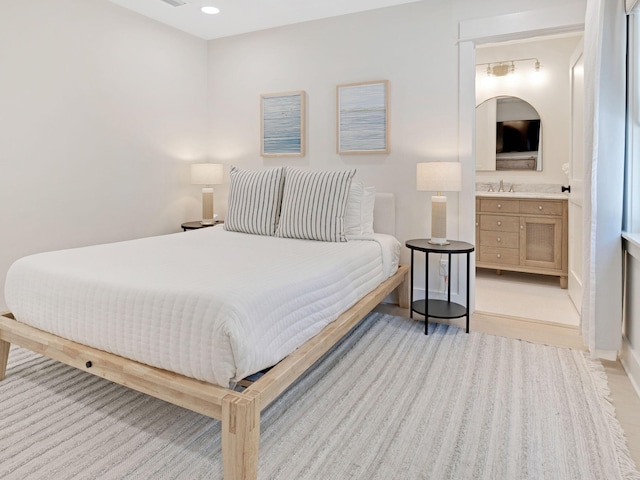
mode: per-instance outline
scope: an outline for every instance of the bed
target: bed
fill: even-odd
[[[229,231],[220,226],[184,233],[36,255],[17,261],[7,275],[6,300],[11,312],[0,316],[0,379],[4,379],[11,342],[99,376],[222,421],[224,479],[257,479],[260,412],[267,406],[391,292],[398,290],[398,304],[408,304],[407,280],[408,266],[398,264],[399,243],[391,235],[395,221],[392,195],[375,195],[376,234],[350,238],[348,242],[326,242]],[[259,371],[265,372],[254,383],[245,378]],[[238,381],[246,388],[239,392]]]

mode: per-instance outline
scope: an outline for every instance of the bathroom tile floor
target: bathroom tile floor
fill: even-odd
[[[573,326],[579,326],[579,315],[573,303],[568,294],[568,289],[560,289],[558,277],[503,271],[501,275],[497,275],[495,270],[478,268],[476,272],[476,296],[475,311],[480,312],[508,316]]]

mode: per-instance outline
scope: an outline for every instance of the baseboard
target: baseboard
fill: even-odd
[[[622,347],[620,353],[620,360],[626,373],[638,396],[640,397],[640,360],[637,353],[633,349],[626,336],[623,336],[622,343]]]
[[[617,361],[619,356],[617,350],[610,350],[596,349],[594,354],[596,359],[597,358],[602,360],[613,361]]]

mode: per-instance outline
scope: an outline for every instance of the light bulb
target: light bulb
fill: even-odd
[[[219,13],[220,11],[219,9],[213,6],[205,6],[201,8],[201,11],[206,14],[214,15]]]

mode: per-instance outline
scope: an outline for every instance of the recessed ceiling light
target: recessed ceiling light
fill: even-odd
[[[201,8],[201,11],[206,14],[215,15],[213,14],[217,14],[221,11],[219,9],[213,6],[205,6]]]

